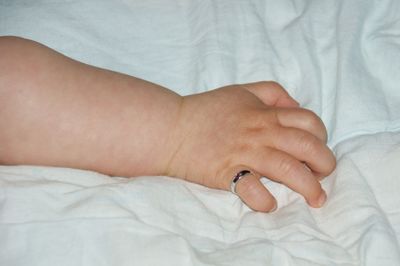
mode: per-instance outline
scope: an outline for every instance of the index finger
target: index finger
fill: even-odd
[[[301,162],[303,162],[315,173],[320,176],[327,176],[333,171],[336,165],[336,160],[333,153],[326,145],[326,144],[316,137],[306,131],[295,128],[285,128],[283,127],[276,130],[276,136],[273,141],[274,148],[286,152]]]

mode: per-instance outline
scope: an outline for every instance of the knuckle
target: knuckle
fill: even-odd
[[[318,136],[322,138],[325,142],[327,138],[327,134],[326,129],[320,117],[310,110],[304,109],[303,108],[304,115],[303,122],[305,127],[312,132],[318,132]]]
[[[298,135],[298,141],[300,145],[300,147],[303,153],[308,154],[311,156],[315,155],[319,152],[318,145],[319,147],[319,142],[317,138],[311,136],[305,132]]]
[[[267,121],[268,125],[265,126],[270,128],[278,125],[282,125],[280,118],[280,110],[276,108],[271,108],[273,109],[269,109],[268,112],[265,113],[265,121]]]
[[[296,172],[298,168],[297,169],[296,165],[292,159],[288,157],[283,157],[281,158],[280,158],[277,166],[277,170],[279,174],[283,176],[288,177],[292,176],[292,174]]]
[[[306,125],[310,126],[311,127],[316,127],[321,125],[322,123],[322,122],[318,116],[312,111],[307,109],[303,109],[305,110],[303,111],[305,115],[305,121]]]
[[[267,120],[265,115],[263,111],[255,110],[248,115],[247,114],[243,116],[243,119],[248,122],[248,126],[247,128],[248,130],[257,129],[261,129],[265,127]],[[251,117],[251,121],[250,122],[248,118]]]
[[[269,110],[266,112],[260,112],[259,114],[252,116],[251,120],[251,125],[247,128],[246,133],[255,133],[251,136],[266,136],[266,134],[272,131],[273,131],[279,127],[279,121],[276,114],[276,110]]]
[[[267,85],[274,88],[274,89],[279,90],[285,91],[281,85],[277,82],[273,81],[266,81],[266,85]]]
[[[274,81],[261,81],[257,83],[260,88],[267,88],[272,91],[279,94],[283,94],[281,93],[288,95],[287,91],[278,83]]]
[[[247,141],[248,142],[238,143],[234,149],[234,154],[245,154],[249,151],[253,149],[253,147],[252,143]]]

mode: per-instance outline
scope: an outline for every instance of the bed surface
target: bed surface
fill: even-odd
[[[337,146],[338,162],[337,171],[322,183],[330,198],[323,209],[309,209],[302,198],[285,188],[267,183],[280,205],[277,212],[270,214],[255,213],[249,210],[231,193],[207,189],[201,186],[165,177],[142,177],[135,179],[113,178],[95,173],[77,170],[39,167],[0,167],[1,200],[0,229],[0,255],[1,265],[397,265],[400,261],[398,240],[400,236],[400,199],[398,195],[400,167],[398,161],[400,154],[400,134],[383,133],[349,140]]]
[[[338,166],[335,172],[322,182],[328,196],[328,202],[323,209],[310,209],[299,195],[280,185],[264,180],[278,200],[279,208],[274,214],[253,213],[231,193],[207,188],[167,177],[140,177],[132,179],[105,176],[94,172],[73,169],[25,166],[0,166],[0,265],[400,265],[400,47],[400,2],[395,0],[307,1],[158,0],[78,1],[40,0],[36,1],[0,0],[0,35],[15,35],[39,41],[69,56],[87,63],[140,77],[170,88],[184,95],[204,91],[225,85],[263,80],[278,80],[303,106],[318,113],[326,124],[330,137],[329,144],[337,154]]]

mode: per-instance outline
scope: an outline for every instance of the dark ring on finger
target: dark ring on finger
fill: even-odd
[[[247,170],[243,170],[239,172],[234,176],[234,177],[231,182],[230,189],[233,194],[237,194],[236,189],[237,183],[244,177],[250,174],[252,174],[251,171]]]

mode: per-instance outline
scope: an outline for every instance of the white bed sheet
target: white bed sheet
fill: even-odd
[[[166,177],[143,177],[132,179],[112,178],[91,172],[69,169],[38,167],[0,167],[0,265],[293,265],[400,265],[399,239],[400,235],[400,165],[400,2],[395,0],[309,1],[155,0],[81,1],[40,0],[36,1],[0,0],[0,35],[16,35],[37,40],[65,54],[84,62],[134,75],[163,85],[183,94],[198,92],[233,83],[263,80],[275,80],[283,84],[302,105],[313,110],[323,118],[330,135],[329,143],[338,156],[338,169],[322,183],[330,196],[326,206],[320,210],[310,209],[298,195],[274,183],[266,182],[278,199],[279,209],[275,214],[253,213],[229,192],[212,190]]]
[[[271,214],[255,213],[243,205],[236,196],[224,191],[211,190],[201,186],[165,177],[142,177],[134,179],[113,178],[92,172],[69,169],[24,166],[16,167],[0,167],[0,198],[1,202],[0,223],[0,265],[399,265],[400,214],[399,179],[400,134],[382,133],[352,139],[337,145],[338,167],[334,174],[322,183],[330,198],[323,209],[309,209],[301,197],[283,187],[270,183],[265,183],[276,196],[280,205],[278,210]]]

